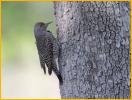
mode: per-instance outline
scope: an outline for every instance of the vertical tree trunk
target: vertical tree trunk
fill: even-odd
[[[61,97],[64,98],[130,98],[130,17],[130,13],[129,2],[55,2],[54,5],[56,21],[58,36],[58,38],[61,44],[61,49],[60,53],[59,62],[60,70],[62,74],[64,83],[60,88]]]

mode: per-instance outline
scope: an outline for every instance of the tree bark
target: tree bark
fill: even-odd
[[[60,50],[59,63],[60,71],[62,74],[63,80],[63,84],[60,88],[61,97],[64,98],[130,98],[130,9],[129,2],[54,2],[54,7],[55,13],[58,38],[60,42]]]

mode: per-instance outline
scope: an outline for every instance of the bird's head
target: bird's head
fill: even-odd
[[[36,23],[34,27],[34,31],[35,35],[44,35],[42,34],[44,30],[45,31],[46,31],[48,26],[48,25],[52,23],[52,21],[47,23],[40,22]]]

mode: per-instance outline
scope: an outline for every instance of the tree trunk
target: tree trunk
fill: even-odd
[[[64,98],[130,98],[130,11],[129,2],[55,2],[54,5],[56,21],[57,28],[58,38],[61,44],[60,49],[59,63],[60,71],[62,74],[63,80],[63,84],[60,88],[61,97]]]

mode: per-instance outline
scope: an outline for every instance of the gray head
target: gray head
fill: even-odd
[[[34,28],[34,32],[35,36],[37,36],[44,35],[42,34],[44,30],[45,31],[46,31],[49,24],[53,23],[51,22],[46,23],[40,22],[39,22],[35,24]]]

